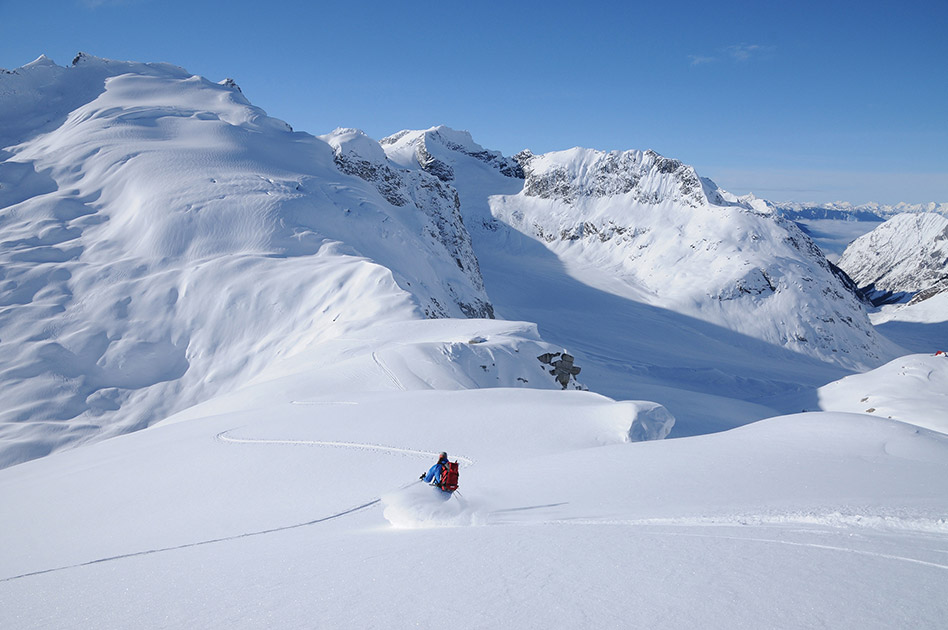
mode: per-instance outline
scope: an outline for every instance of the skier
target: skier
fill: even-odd
[[[418,478],[432,485],[439,486],[441,482],[442,474],[444,468],[448,462],[448,457],[446,452],[440,452],[438,461],[426,472],[428,473],[422,473],[422,475]]]

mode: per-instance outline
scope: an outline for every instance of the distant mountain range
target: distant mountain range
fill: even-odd
[[[883,221],[903,213],[937,213],[948,217],[948,202],[940,203],[911,204],[901,203],[890,205],[873,203],[857,205],[844,202],[840,202],[821,204],[813,204],[790,202],[778,202],[766,201],[765,203],[783,216],[792,220],[815,220],[826,219],[830,220]]]

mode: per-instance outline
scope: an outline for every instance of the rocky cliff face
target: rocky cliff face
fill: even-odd
[[[444,249],[448,256],[462,273],[465,282],[451,282],[450,274],[446,274],[444,288],[450,298],[467,317],[494,318],[493,309],[486,295],[477,260],[460,212],[460,202],[456,190],[426,169],[420,171],[400,168],[389,160],[379,144],[369,138],[362,131],[351,129],[338,129],[323,138],[333,147],[335,163],[341,172],[358,177],[373,185],[387,202],[398,208],[417,211],[423,218],[421,229],[424,236]],[[426,306],[426,315],[430,317],[448,317],[452,315],[433,295]]]
[[[904,213],[891,218],[871,232],[857,239],[845,250],[838,264],[876,304],[908,301],[915,298],[921,300],[941,292],[948,283],[948,219],[937,213]]]

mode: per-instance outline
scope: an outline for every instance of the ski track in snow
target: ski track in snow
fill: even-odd
[[[948,570],[948,566],[934,562],[901,556],[837,546],[814,543],[809,543],[763,538],[756,538],[715,534],[705,534],[678,532],[653,532],[657,535],[723,539],[744,542],[750,542],[767,543],[834,551],[844,552],[859,555],[906,562],[936,568],[943,570]],[[942,553],[942,550],[935,550]]]
[[[190,548],[217,543],[230,541],[294,529],[309,526],[345,516],[362,510],[377,504],[381,501],[380,496],[370,501],[358,506],[327,516],[301,523],[262,530],[179,545],[117,555],[81,563],[60,567],[31,572],[15,576],[0,579],[0,583],[72,569],[95,565],[113,561]]]
[[[298,405],[306,405],[319,406],[324,405],[329,406],[338,405],[342,406],[347,405],[357,405],[360,403],[353,401],[304,401],[292,400],[289,404]]]
[[[940,535],[948,531],[948,523],[944,520],[912,520],[887,517],[832,515],[825,516],[788,514],[779,516],[747,515],[728,517],[691,517],[662,519],[612,520],[565,519],[523,522],[518,526],[555,525],[584,526],[621,526],[641,528],[647,526],[694,527],[710,528],[724,526],[806,525],[837,528],[848,526],[880,530],[898,530]],[[131,558],[237,540],[305,527],[343,517],[379,504],[383,499],[379,496],[357,506],[326,516],[300,523],[178,545],[122,554],[61,567],[35,571],[0,579],[0,583]],[[775,544],[847,553],[914,564],[948,571],[948,565],[926,560],[832,545],[763,538],[706,533],[676,532],[662,532],[639,530],[642,534],[660,536],[675,536]],[[215,435],[220,442],[235,444],[306,446],[352,449],[423,458],[430,458],[439,454],[434,452],[367,443],[311,440],[291,440],[230,437],[226,435],[238,429],[230,429]],[[563,505],[567,503],[555,503],[526,507],[501,509],[488,512],[488,516],[506,513],[530,511]],[[472,458],[456,457],[467,466],[475,464]],[[401,486],[399,491],[420,482],[416,480]],[[510,522],[490,524],[486,526],[517,525]],[[934,553],[948,553],[945,549],[929,549]],[[313,404],[352,404],[348,403],[314,403]]]
[[[440,452],[435,452],[366,443],[334,441],[265,439],[261,438],[233,438],[226,435],[236,429],[231,429],[218,434],[216,438],[222,442],[244,444],[260,444],[301,446],[313,446],[377,451],[389,454],[395,454],[423,458],[437,457]],[[451,456],[466,467],[475,464],[473,459],[461,456]]]
[[[387,367],[378,355],[376,351],[372,351],[372,357],[374,361],[383,372],[388,375],[398,389],[404,391],[406,390],[405,386],[400,381],[395,373]]]
[[[295,524],[179,545],[117,555],[76,564],[31,572],[0,579],[0,583],[114,561],[230,541],[300,528],[324,522],[352,514],[380,503],[380,496],[359,505],[331,515]],[[237,429],[230,429],[217,434],[216,439],[222,442],[237,444],[257,444],[302,446],[312,446],[376,451],[388,454],[393,454],[423,458],[437,457],[439,453],[419,450],[364,443],[333,441],[260,439],[256,438],[234,438],[226,435]],[[474,459],[458,456],[455,460],[467,466],[474,465]],[[416,480],[400,487],[401,490],[420,482]],[[315,404],[356,404],[354,403],[330,403],[312,403]]]
[[[898,529],[915,533],[933,534],[941,538],[948,529],[946,521],[914,521],[877,517],[842,517],[828,520],[816,517],[796,518],[792,515],[780,517],[746,516],[726,518],[689,517],[674,519],[605,520],[577,519],[563,519],[546,521],[542,524],[578,526],[645,526],[698,527],[709,528],[727,526],[744,526],[765,527],[769,525],[786,526],[796,524],[840,529],[843,525],[867,527],[876,530],[885,530],[878,524],[882,522],[891,525],[894,520],[906,525]],[[948,571],[948,565],[926,560],[832,545],[775,539],[705,533],[677,532],[660,532],[639,530],[641,534],[660,536],[674,536],[717,539],[776,544],[849,553],[911,563]],[[931,553],[948,554],[948,549],[928,549]]]
[[[789,513],[778,515],[739,514],[730,516],[635,519],[563,519],[550,522],[558,524],[611,525],[629,525],[712,526],[788,526],[792,525],[822,527],[838,529],[847,527],[894,532],[907,532],[943,536],[948,534],[948,519],[911,519],[889,516],[863,515],[856,514],[848,515],[835,512],[822,514],[810,513]]]
[[[31,572],[0,579],[1,583],[120,560],[253,537],[310,526],[352,514],[381,503],[381,498],[377,497],[367,502],[331,515],[301,523],[179,545],[117,555],[76,564]],[[763,538],[704,533],[640,531],[639,534],[658,536],[675,536],[773,544],[841,552],[914,564],[948,571],[948,565],[908,557],[832,545]],[[738,524],[747,526],[746,522],[735,521],[731,522],[707,519],[644,519],[623,521],[567,520],[537,521],[524,523],[519,526],[554,525],[581,526],[623,526],[632,527],[664,524],[668,526],[687,527],[712,527]],[[564,503],[495,510],[488,514],[494,514],[533,510],[564,505]],[[928,549],[935,553],[948,553],[945,549]],[[403,485],[400,490],[420,482],[416,481]],[[514,525],[513,522],[487,526]],[[781,524],[790,524],[789,520]]]

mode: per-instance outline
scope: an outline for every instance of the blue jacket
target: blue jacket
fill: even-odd
[[[430,468],[424,479],[425,483],[432,483],[436,485],[440,484],[442,472],[442,467],[448,460],[444,459],[439,461]]]

